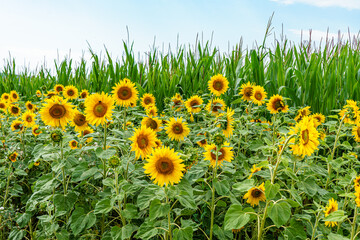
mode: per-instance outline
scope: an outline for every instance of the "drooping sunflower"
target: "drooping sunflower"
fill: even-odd
[[[14,131],[20,131],[20,133],[23,129],[23,122],[19,120],[14,120],[11,125],[11,130]]]
[[[231,136],[233,133],[233,126],[234,120],[233,116],[235,112],[231,108],[227,108],[226,116],[226,120],[222,125],[223,133],[227,138]]]
[[[227,142],[225,142],[223,146],[218,150],[218,157],[217,167],[221,167],[224,160],[225,161],[231,162],[233,158],[233,150],[232,152],[233,147],[229,147],[229,143]],[[215,144],[212,144],[205,146],[205,150],[204,155],[205,160],[206,160],[210,161],[210,165],[214,168],[216,165],[216,156],[215,152],[217,148]]]
[[[31,111],[30,112],[29,110],[25,112],[22,116],[23,123],[25,127],[31,127],[36,124],[35,123],[36,118],[35,120],[36,115]]]
[[[155,105],[155,96],[154,98],[153,94],[146,93],[142,96],[141,101],[141,106],[147,109],[149,107],[152,105]]]
[[[35,136],[37,136],[41,134],[43,132],[39,129],[39,125],[34,125],[32,128],[32,134]]]
[[[9,102],[10,100],[10,94],[8,93],[4,93],[1,95],[1,99],[5,101],[5,102]]]
[[[64,89],[63,94],[65,98],[72,100],[78,98],[79,94],[78,95],[78,90],[75,86],[71,85],[64,87]]]
[[[320,125],[325,122],[325,116],[323,114],[319,113],[316,113],[310,116],[315,120],[315,125],[316,127]]]
[[[51,99],[47,99],[43,105],[42,109],[40,111],[41,118],[43,122],[47,125],[54,127],[60,127],[64,129],[65,127],[68,123],[73,117],[74,113],[73,105],[71,103],[67,102],[67,100],[60,97],[52,97]]]
[[[360,123],[358,123],[353,127],[352,131],[352,135],[353,133],[356,142],[360,142]]]
[[[18,153],[14,151],[14,152],[9,155],[8,158],[11,162],[16,162],[18,155]]]
[[[177,93],[171,98],[172,104],[172,109],[174,109],[176,111],[181,111],[183,107],[183,103],[184,105],[181,95],[178,93]]]
[[[151,155],[147,159],[147,163],[144,164],[145,174],[148,174],[155,184],[162,186],[172,185],[180,182],[180,181],[183,176],[183,171],[185,170],[185,166],[182,160],[176,152],[168,147],[163,147],[154,150]]]
[[[8,106],[8,111],[11,115],[16,117],[20,115],[21,113],[21,109],[16,105],[10,104],[12,105]]]
[[[73,149],[73,150],[78,148],[78,142],[75,140],[71,140],[69,143],[70,148]]]
[[[271,114],[275,114],[280,112],[281,111],[285,113],[285,111],[286,113],[289,109],[287,104],[286,106],[282,96],[281,96],[277,94],[273,96],[272,96],[267,104],[267,108],[270,112]]]
[[[70,123],[71,126],[75,127],[75,131],[80,132],[85,130],[88,126],[88,122],[85,115],[80,112],[81,111],[76,110],[73,118]]]
[[[357,107],[357,102],[352,100],[346,100],[347,103],[339,113],[340,117],[343,118],[345,114],[344,123],[354,124],[360,120],[360,113],[358,105]]]
[[[298,135],[296,137],[291,139],[290,142],[291,143],[290,147],[294,155],[300,155],[305,158],[305,155],[310,156],[316,150],[318,145],[319,145],[319,133],[316,129],[314,122],[311,117],[307,116],[305,116],[302,120],[293,127],[291,129],[289,132],[289,136],[294,134]]]
[[[46,95],[47,99],[51,99],[53,97],[57,95],[56,92],[53,91],[49,91],[49,93],[48,91]]]
[[[158,132],[162,130],[162,128],[161,130],[162,125],[161,121],[157,118],[153,117],[147,117],[143,118],[143,119],[141,123],[141,125],[143,125],[151,129],[156,132]]]
[[[307,107],[302,108],[298,110],[298,112],[297,116],[293,119],[297,122],[301,121],[304,118],[302,117],[309,116],[311,113],[310,109],[309,111],[310,107],[311,106],[307,106]]]
[[[0,100],[0,112],[6,113],[7,111],[8,105],[6,101],[4,100]]]
[[[14,90],[13,89],[10,93],[10,101],[13,102],[17,102],[19,99],[19,94]]]
[[[27,110],[34,112],[35,111],[35,107],[34,104],[33,104],[29,101],[27,101],[25,105]]]
[[[223,111],[224,111],[226,107],[226,103],[222,99],[218,98],[215,98],[206,105],[205,109],[210,113],[215,115],[219,115],[221,113],[220,110]]]
[[[193,113],[197,113],[201,111],[201,106],[203,102],[202,98],[197,95],[190,97],[185,103],[186,109],[187,107],[188,112]]]
[[[261,171],[261,167],[257,167],[256,164],[254,164],[251,169],[251,173],[249,177],[247,178],[250,179],[251,179],[253,174],[259,171]]]
[[[178,118],[171,118],[165,129],[168,136],[171,140],[181,141],[189,134],[190,130],[188,127],[186,122],[185,121],[184,122],[182,117]]]
[[[133,142],[131,145],[132,148],[131,151],[134,151],[137,159],[141,157],[143,158],[143,159],[147,157],[156,146],[156,132],[151,129],[144,126],[139,127],[141,128],[135,129],[134,135],[129,139]]]
[[[38,161],[34,162],[34,166],[39,166],[40,164],[40,160],[36,160]]]
[[[251,97],[253,92],[254,85],[252,83],[248,82],[246,84],[242,84],[241,87],[240,93],[242,96],[241,100],[242,98],[245,101],[251,101]]]
[[[149,117],[153,117],[158,115],[157,111],[158,113],[158,111],[157,107],[155,105],[151,105],[146,109],[146,113]]]
[[[59,94],[60,93],[64,91],[64,86],[61,84],[56,84],[54,87],[54,91]]]
[[[117,104],[121,106],[127,107],[131,106],[131,103],[135,103],[138,99],[138,92],[136,88],[134,83],[132,83],[129,79],[125,78],[115,85],[112,92],[114,98]]]
[[[42,95],[42,94],[40,90],[38,90],[36,91],[36,95],[39,99]]]
[[[86,99],[89,94],[88,90],[84,89],[80,92],[80,96],[78,96],[82,99]]]
[[[267,97],[267,94],[262,86],[254,86],[253,89],[251,97],[251,99],[254,103],[255,104],[259,105],[259,106],[263,104],[264,103],[264,99]]]
[[[209,82],[208,83],[208,87],[211,92],[212,93],[216,96],[220,96],[221,95],[227,91],[229,82],[228,81],[223,75],[219,74],[212,76]]]
[[[111,120],[113,108],[114,108],[114,99],[103,92],[101,94],[97,93],[90,95],[85,101],[85,107],[86,107],[85,111],[86,119],[90,124],[95,125],[104,124],[108,121]]]
[[[324,212],[325,213],[325,217],[327,217],[329,214],[338,210],[338,205],[337,201],[332,198],[332,199],[329,200],[329,204],[326,208]],[[325,226],[328,226],[333,227],[337,225],[337,222],[335,221],[325,221]]]
[[[247,203],[251,204],[252,207],[256,206],[254,205],[259,205],[260,200],[265,202],[266,200],[265,194],[265,190],[264,183],[262,183],[262,184],[256,187],[251,188],[244,196],[243,199],[247,199]]]

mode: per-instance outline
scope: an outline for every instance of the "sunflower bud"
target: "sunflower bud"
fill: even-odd
[[[110,157],[110,159],[108,160],[110,167],[115,168],[120,165],[120,158],[118,156],[114,155],[115,156]]]
[[[44,93],[47,89],[46,86],[42,86],[41,89]]]
[[[84,102],[80,102],[78,106],[81,110],[85,109],[85,105]]]
[[[56,130],[52,132],[51,133],[51,140],[55,143],[60,143],[58,142],[62,141],[63,137],[63,135],[61,131],[60,130]]]
[[[225,140],[225,137],[221,134],[217,134],[213,137],[213,141],[216,146],[220,147],[224,144]]]

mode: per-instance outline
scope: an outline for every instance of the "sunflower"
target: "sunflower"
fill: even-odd
[[[90,142],[94,139],[93,138],[86,135],[93,133],[95,131],[89,126],[77,135],[79,136],[77,137],[82,138],[87,138],[86,141],[87,142],[89,143]]]
[[[158,114],[158,112],[157,114],[158,110],[156,106],[154,105],[150,105],[146,110],[146,114],[151,117],[157,116]]]
[[[342,119],[346,114],[344,121],[344,123],[354,124],[359,121],[360,117],[359,115],[360,115],[359,107],[357,105],[356,101],[350,100],[346,100],[347,103],[339,113]]]
[[[164,147],[153,150],[152,155],[148,157],[144,166],[145,174],[148,174],[155,184],[162,186],[172,185],[180,182],[180,181],[183,176],[183,171],[185,170],[185,166],[182,160],[176,152],[168,147]]]
[[[251,169],[251,173],[249,177],[247,178],[250,179],[251,179],[252,175],[257,172],[260,171],[261,171],[261,167],[257,167],[256,164],[254,164]]]
[[[233,158],[233,154],[232,147],[229,147],[229,143],[225,141],[224,146],[222,146],[218,151],[218,159],[217,166],[220,167],[222,166],[222,162],[225,161],[231,162]],[[216,165],[216,157],[215,152],[217,148],[215,144],[213,144],[205,146],[205,150],[204,154],[205,160],[209,160],[212,167],[215,167]]]
[[[252,83],[248,82],[246,84],[242,84],[241,87],[240,93],[242,96],[241,100],[242,98],[245,101],[251,101],[251,97],[253,92],[254,85]]]
[[[305,157],[305,155],[309,156],[316,150],[318,145],[319,145],[319,133],[316,129],[314,123],[314,122],[311,117],[307,116],[306,116],[289,131],[289,135],[295,134],[297,135],[296,137],[291,139],[290,142],[293,145],[290,145],[291,151],[292,149],[293,154],[298,155],[302,155],[302,157]]]
[[[125,78],[126,79],[122,80],[113,87],[113,91],[112,92],[114,98],[117,104],[121,106],[128,107],[132,104],[130,103],[136,103],[136,102],[138,98],[138,92],[136,88],[134,83],[132,83],[129,79]]]
[[[72,100],[78,98],[79,94],[78,96],[78,89],[72,85],[69,85],[64,88],[63,94],[65,98]]]
[[[76,110],[73,118],[70,123],[71,126],[75,127],[75,131],[80,132],[84,130],[88,127],[88,121],[86,120],[86,116],[77,110]]]
[[[1,99],[5,101],[5,102],[9,102],[10,100],[10,94],[8,93],[4,93],[1,95]]]
[[[25,127],[33,127],[31,126],[35,125],[35,119],[36,115],[31,111],[26,111],[22,116],[23,123]]]
[[[141,128],[135,129],[134,135],[129,139],[133,142],[131,146],[132,147],[131,151],[135,151],[136,159],[140,158],[140,156],[144,159],[149,154],[150,154],[154,147],[156,147],[156,132],[151,129],[144,126],[139,127]]]
[[[40,160],[36,160],[38,161],[34,162],[34,166],[39,166],[40,164]]]
[[[260,200],[265,202],[266,200],[265,194],[265,190],[264,183],[262,183],[262,184],[256,187],[251,188],[244,196],[243,199],[247,199],[247,203],[251,204],[252,207],[256,206],[254,205],[259,205]]]
[[[311,111],[309,110],[310,108],[310,106],[306,107],[305,107],[298,110],[298,112],[297,116],[293,119],[297,122],[301,121],[303,117],[307,116],[311,114]]]
[[[6,101],[4,100],[0,100],[0,112],[2,112],[6,113],[7,111],[8,105]]]
[[[326,208],[324,212],[325,213],[325,217],[327,217],[329,214],[338,210],[338,205],[337,200],[336,202],[333,198],[329,200],[329,204]],[[335,221],[325,221],[325,226],[328,226],[333,227],[337,225],[337,222]]]
[[[64,129],[68,122],[73,118],[74,112],[73,106],[71,103],[67,102],[67,99],[64,99],[60,97],[52,97],[51,99],[47,99],[42,108],[40,111],[41,118],[44,123],[53,127],[61,127]]]
[[[86,99],[89,94],[88,90],[84,89],[81,91],[79,98],[80,97],[82,99]]]
[[[179,141],[184,140],[185,137],[189,134],[190,130],[188,127],[186,122],[183,122],[183,118],[181,117],[179,118],[171,118],[170,121],[165,128],[169,138],[172,140],[175,139],[173,140]]]
[[[142,119],[141,125],[143,125],[151,129],[156,132],[158,132],[162,130],[162,128],[161,130],[162,125],[161,121],[157,118],[153,117],[154,118],[150,117],[146,117]]]
[[[38,90],[36,91],[36,95],[39,99],[42,95],[42,94],[40,90]]]
[[[49,91],[46,95],[47,99],[51,99],[53,97],[57,95],[56,92],[52,91]]]
[[[73,149],[77,149],[78,147],[78,142],[75,140],[71,140],[69,143],[70,148]]]
[[[360,123],[358,123],[353,127],[352,131],[352,135],[353,133],[356,142],[360,142]]]
[[[108,121],[111,120],[112,112],[112,111],[114,107],[114,102],[113,98],[102,92],[101,94],[97,93],[93,94],[86,99],[85,102],[85,107],[86,107],[85,111],[86,119],[90,124],[94,125],[105,124],[107,120]]]
[[[205,148],[205,146],[207,146],[206,134],[204,133],[200,133],[196,135],[200,136],[204,136],[202,140],[198,141],[197,142],[197,143],[200,147]]]
[[[324,115],[320,113],[317,113],[310,116],[315,120],[315,125],[316,127],[320,125],[325,122],[325,117]]]
[[[193,113],[197,113],[201,111],[201,106],[200,106],[203,102],[202,98],[197,95],[190,97],[185,103],[186,109],[187,107],[188,112]]]
[[[360,187],[355,187],[355,191],[354,195],[356,196],[355,202],[358,208],[359,206],[360,208]]]
[[[25,105],[27,110],[34,112],[35,111],[35,107],[34,104],[33,104],[29,101],[27,101]]]
[[[183,103],[184,105],[181,95],[178,93],[177,93],[171,98],[172,104],[171,108],[176,110],[174,111],[181,111],[183,107]]]
[[[14,131],[20,131],[20,133],[23,129],[23,122],[19,120],[14,120],[11,125],[11,130]]]
[[[141,99],[141,105],[142,107],[147,108],[151,106],[151,105],[155,105],[155,96],[154,98],[153,94],[145,93]]]
[[[219,98],[215,98],[206,105],[205,109],[210,113],[215,115],[219,115],[220,113],[220,111],[218,110],[224,111],[226,107],[226,103],[221,99]]]
[[[8,158],[10,161],[15,162],[16,162],[18,155],[18,153],[14,151],[14,152],[9,155]]]
[[[54,91],[59,94],[60,93],[64,91],[64,86],[61,84],[56,84],[54,87]]]
[[[11,115],[16,117],[20,115],[21,113],[21,109],[16,105],[11,104],[8,108],[8,111]]]
[[[267,108],[270,112],[271,114],[275,114],[281,111],[285,113],[286,112],[289,110],[288,105],[285,105],[285,103],[282,96],[281,96],[277,94],[277,95],[272,96],[267,104]]]
[[[161,140],[157,139],[155,140],[156,146],[155,148],[159,148],[162,147],[163,144],[162,144]]]
[[[259,106],[263,104],[264,99],[267,97],[267,93],[265,91],[263,87],[259,86],[254,86],[253,89],[251,97],[251,100],[253,100],[254,104],[260,105]]]
[[[356,188],[360,186],[360,176],[357,176],[354,180],[354,187]]]
[[[32,128],[32,134],[35,136],[37,136],[41,134],[42,132],[43,131],[39,130],[39,125],[34,125]]]
[[[221,95],[227,91],[229,82],[228,81],[223,75],[219,74],[216,75],[211,77],[210,81],[208,83],[208,87],[211,92],[212,93],[216,96],[220,96]]]
[[[226,121],[222,123],[222,127],[223,133],[225,136],[225,137],[229,138],[233,133],[233,124],[234,120],[233,116],[235,112],[231,108],[227,108],[226,117]]]
[[[10,102],[17,102],[19,99],[19,94],[14,90],[13,89],[10,93]]]

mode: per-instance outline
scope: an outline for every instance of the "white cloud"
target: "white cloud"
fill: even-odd
[[[360,0],[270,0],[276,2],[277,2],[288,5],[291,4],[299,3],[311,5],[319,7],[340,7],[345,8],[349,10],[357,9],[360,10]]]

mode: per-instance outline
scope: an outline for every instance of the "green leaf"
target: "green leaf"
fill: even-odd
[[[137,200],[137,205],[141,211],[142,210],[143,210],[149,206],[151,201],[155,199],[159,199],[161,200],[165,198],[164,192],[159,186],[155,185],[149,185],[138,195]]]
[[[255,186],[254,183],[254,179],[247,179],[242,182],[235,183],[232,187],[232,189],[241,194],[241,193],[246,192]]]
[[[138,217],[138,212],[137,207],[133,204],[128,203],[128,204],[125,205],[125,209],[122,212],[123,217],[125,217],[127,219],[137,219]]]
[[[15,229],[11,231],[8,237],[8,240],[15,240],[24,239],[25,233],[25,231],[23,230]]]
[[[290,226],[286,227],[285,232],[284,230],[284,235],[287,235],[288,238],[286,239],[295,239],[293,240],[300,239],[298,240],[306,239],[306,233],[304,229],[306,227],[300,222],[302,221],[296,221],[296,220],[292,218],[290,221]]]
[[[113,207],[114,201],[108,198],[106,198],[96,203],[96,205],[94,211],[95,214],[103,213],[107,213],[111,211]]]
[[[269,210],[269,214],[268,214],[270,218],[278,228],[286,223],[290,217],[291,213],[291,208],[287,202],[281,201],[271,206]]]
[[[267,200],[271,200],[275,198],[275,197],[279,191],[280,187],[280,185],[276,183],[274,184],[273,185],[270,181],[266,181],[265,186],[265,195]]]
[[[59,194],[54,195],[54,197],[53,199],[56,210],[56,216],[61,216],[72,210],[73,207],[76,201],[78,196],[73,192],[69,192],[67,195]]]
[[[154,227],[153,223],[145,221],[140,227],[138,230],[136,236],[135,234],[135,238],[147,240],[147,239],[151,239],[158,234],[158,229]]]
[[[213,229],[214,234],[217,238],[218,239],[224,240],[226,239],[230,239],[228,240],[232,239],[233,235],[231,230],[225,230],[220,227],[216,224],[214,224],[214,231]]]
[[[179,228],[181,229],[175,228],[177,229],[173,230],[173,234],[174,240],[188,240],[193,239],[193,229],[191,227],[188,227],[184,228]]]
[[[214,183],[215,189],[218,194],[222,196],[224,196],[229,192],[230,186],[229,182],[226,180],[221,180],[223,181],[216,180]]]
[[[226,213],[224,221],[224,229],[226,230],[239,229],[244,226],[248,223],[250,219],[250,215],[242,211],[242,207],[243,206],[234,204],[233,206],[232,204]]]
[[[94,213],[92,212],[90,212],[87,214],[84,213],[84,209],[82,208],[76,208],[72,214],[69,221],[70,221],[70,227],[73,232],[74,235],[77,236],[79,234],[84,230],[89,228],[94,225],[96,221],[96,217]]]
[[[133,232],[135,232],[138,228],[138,227],[132,224],[128,224],[121,228],[117,226],[112,227],[111,229],[111,233],[112,239],[117,240],[121,240],[128,239],[132,236]]]
[[[328,238],[328,240],[348,240],[350,239],[339,234],[331,233],[327,236]]]
[[[104,151],[102,147],[98,147],[95,152],[97,157],[103,159],[108,159],[113,156],[116,155],[116,149],[112,148],[110,148],[105,150]]]
[[[97,173],[99,172],[99,169],[95,167],[93,167],[82,173],[79,179],[81,181],[86,179],[90,177],[92,177]]]
[[[322,220],[327,221],[331,221],[340,222],[344,221],[347,217],[347,216],[343,210],[339,210],[335,211],[331,213],[326,217]]]
[[[179,193],[176,197],[179,201],[181,205],[187,208],[194,209],[198,208],[194,199],[193,193],[193,189],[190,183],[187,179],[182,179],[178,186],[177,186],[180,192]]]
[[[153,220],[160,217],[166,216],[169,212],[170,208],[170,204],[168,203],[160,203],[162,202],[158,199],[156,199],[152,201],[150,205],[149,214],[150,220]]]
[[[30,219],[32,216],[32,214],[28,212],[26,212],[20,216],[16,221],[18,223],[19,227],[23,228],[24,227],[28,224]]]

